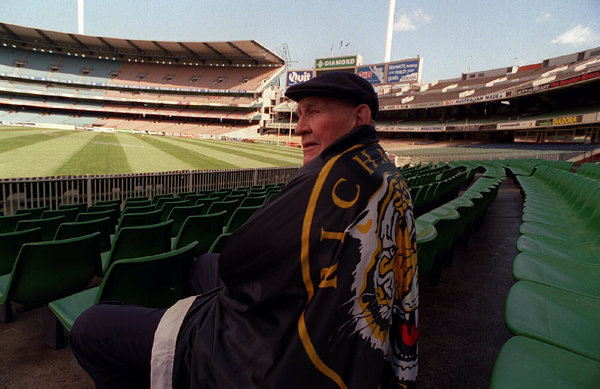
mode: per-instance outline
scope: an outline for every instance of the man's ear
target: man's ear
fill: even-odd
[[[361,104],[355,107],[356,117],[356,124],[357,126],[362,125],[369,125],[371,122],[371,111],[370,107],[366,104]]]

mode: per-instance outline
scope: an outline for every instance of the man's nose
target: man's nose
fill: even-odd
[[[305,119],[303,119],[303,116],[300,116],[297,123],[296,128],[296,134],[302,134],[308,131],[309,128]]]

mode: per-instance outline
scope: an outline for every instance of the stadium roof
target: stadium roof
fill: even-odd
[[[205,64],[213,63],[258,65],[267,66],[284,66],[284,60],[253,40],[220,42],[184,42],[137,40],[117,38],[100,37],[52,31],[4,23],[0,23],[0,44],[22,48],[49,51],[64,54],[68,53],[96,57],[108,57],[120,60],[137,59],[143,59],[150,62],[158,62],[167,61],[175,63],[194,62]]]

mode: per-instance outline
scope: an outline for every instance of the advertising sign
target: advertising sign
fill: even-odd
[[[310,80],[313,76],[312,70],[297,70],[293,71],[287,71],[286,80],[286,87],[290,87],[299,83],[305,82]]]
[[[420,59],[415,59],[411,60],[407,60],[388,64],[387,83],[415,82],[418,82],[420,66]]]
[[[326,58],[315,59],[315,68],[318,70],[354,67],[358,65],[357,56],[348,56],[344,57]]]
[[[550,119],[536,120],[536,126],[551,126],[568,125],[580,123],[582,120],[582,115],[578,115],[576,116],[571,116],[561,117]]]
[[[357,67],[357,74],[359,75],[370,83],[376,85],[384,83],[385,78],[384,73],[385,73],[385,69],[384,65],[367,65],[369,66]]]

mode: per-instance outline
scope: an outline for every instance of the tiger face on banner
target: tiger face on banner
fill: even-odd
[[[417,368],[417,352],[418,318],[417,314],[418,300],[416,247],[412,243],[411,238],[416,233],[412,217],[405,216],[413,211],[408,202],[410,198],[407,187],[401,183],[397,177],[391,174],[385,174],[382,185],[369,201],[368,206],[348,228],[347,233],[360,242],[359,246],[361,258],[353,272],[352,297],[350,312],[351,317],[355,318],[355,331],[375,349],[381,349],[392,364],[396,377],[401,380],[413,376]],[[389,326],[398,326],[396,333],[402,334],[401,339],[390,339]]]

